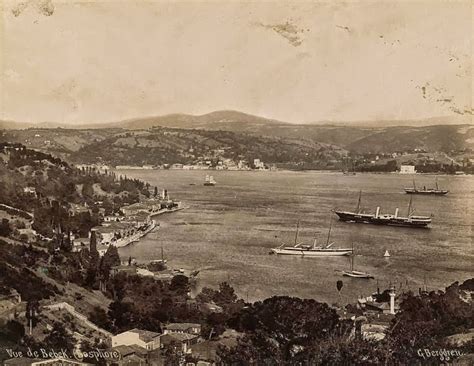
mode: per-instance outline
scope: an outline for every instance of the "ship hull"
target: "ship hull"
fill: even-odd
[[[340,221],[349,222],[371,224],[377,225],[396,226],[400,227],[423,228],[427,228],[431,221],[430,217],[413,217],[409,218],[403,217],[397,217],[390,215],[382,215],[377,217],[372,214],[363,214],[348,212],[338,211],[334,211],[338,216]]]
[[[446,195],[449,191],[445,190],[428,190],[422,191],[424,190],[405,189],[405,192],[408,194],[427,195],[431,195],[442,196]]]
[[[272,253],[280,255],[294,255],[312,257],[340,256],[346,256],[352,254],[352,249],[307,249],[287,247],[288,248],[276,248],[272,249]]]
[[[356,271],[343,271],[343,276],[355,278],[370,279],[374,279],[374,276],[370,274],[362,272]]]

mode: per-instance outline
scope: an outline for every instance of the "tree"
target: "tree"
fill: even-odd
[[[75,343],[74,339],[66,330],[62,324],[58,322],[54,322],[53,327],[51,331],[45,338],[43,342],[46,349],[57,350],[66,349],[68,354],[72,354],[74,347]]]
[[[248,307],[241,310],[240,314],[229,322],[235,329],[253,335],[261,334],[255,341],[262,342],[273,342],[278,345],[278,350],[284,360],[290,360],[313,343],[340,332],[340,322],[335,310],[331,308],[326,304],[313,300],[296,298],[284,296],[275,296],[261,302],[257,302]]]
[[[224,282],[219,285],[219,290],[215,295],[213,301],[218,305],[224,307],[234,303],[238,299],[233,288],[226,282]]]
[[[103,257],[103,266],[110,269],[111,267],[120,265],[121,263],[120,257],[118,251],[118,250],[114,245],[110,245],[105,253]]]
[[[5,218],[3,218],[0,223],[0,236],[8,237],[12,233],[12,229],[11,229],[9,224],[9,220]]]
[[[19,322],[15,320],[9,320],[6,324],[3,333],[6,335],[7,339],[11,340],[13,342],[18,343],[25,335],[25,329],[23,325]]]
[[[27,302],[26,307],[25,315],[27,322],[27,326],[31,328],[36,326],[36,325],[39,321],[38,317],[39,311],[39,302],[36,300],[31,300]]]
[[[175,291],[182,294],[186,294],[189,290],[189,280],[187,276],[181,275],[177,275],[172,278],[170,285],[170,289],[171,291]]]
[[[109,318],[112,322],[114,327],[118,331],[129,328],[132,321],[134,317],[133,305],[127,302],[118,301],[114,301],[109,305],[109,309],[108,314]]]
[[[182,365],[184,360],[183,353],[181,350],[181,345],[179,342],[173,341],[166,345],[166,346],[163,353],[164,359],[164,365],[167,366],[178,366]]]
[[[100,307],[99,306],[95,306],[89,314],[89,320],[101,328],[109,330],[111,326],[110,320],[108,316],[107,312]]]

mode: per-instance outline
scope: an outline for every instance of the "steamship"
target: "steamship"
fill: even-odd
[[[355,211],[343,211],[337,210],[333,211],[338,215],[340,221],[349,222],[382,225],[406,227],[419,228],[427,228],[432,221],[430,216],[425,216],[413,215],[412,204],[412,198],[411,196],[408,208],[407,216],[399,216],[399,209],[397,208],[394,214],[380,214],[380,207],[377,207],[375,214],[371,213],[363,213],[360,208],[361,198],[361,191],[359,195],[358,205]]]
[[[449,191],[447,190],[439,189],[438,183],[436,178],[436,183],[435,181],[436,188],[425,188],[427,187],[420,188],[416,187],[415,180],[413,180],[413,187],[407,188],[405,188],[405,192],[408,194],[432,195],[443,196],[441,195],[446,195]]]

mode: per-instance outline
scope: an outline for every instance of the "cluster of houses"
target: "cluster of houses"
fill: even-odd
[[[198,157],[194,163],[179,163],[156,165],[144,165],[140,166],[130,165],[118,165],[114,167],[119,170],[140,169],[150,170],[151,169],[191,170],[262,170],[275,169],[275,167],[264,163],[261,159],[256,158],[249,162],[249,161],[243,159],[237,160],[223,157],[223,155],[228,148],[222,148],[213,150],[211,155],[203,157]],[[78,165],[78,167],[84,167],[98,171],[106,171],[110,169],[108,166],[97,164],[91,165]]]
[[[195,361],[186,363],[186,365],[195,366],[206,366],[215,365],[217,360],[216,352],[219,346],[235,346],[239,334],[234,331],[228,330],[218,340],[212,341],[201,338],[201,325],[196,323],[171,323],[164,326],[162,333],[153,332],[139,329],[133,329],[123,332],[112,337],[112,352],[120,354],[120,361],[114,361],[117,366],[134,364],[141,365],[163,365],[165,362],[164,355],[166,351],[171,351],[176,354],[180,355],[182,365],[186,356],[190,356]]]
[[[131,365],[143,366],[148,365],[162,366],[166,364],[167,358],[166,354],[169,350],[180,357],[180,364],[184,362],[186,356],[192,356],[193,361],[185,364],[192,366],[210,366],[216,364],[216,352],[219,345],[230,343],[224,339],[223,343],[205,340],[201,336],[201,325],[197,323],[171,323],[165,325],[161,333],[136,328],[111,336],[108,340],[109,348],[96,353],[96,357],[101,358],[103,363],[116,366]],[[37,366],[44,365],[91,365],[69,356],[68,358],[61,357],[55,358],[37,358],[17,357],[5,361],[4,365],[33,365]],[[236,335],[229,333],[226,338],[231,339],[232,345],[236,340]],[[76,351],[75,355],[81,354]]]
[[[103,216],[103,220],[101,224],[92,228],[88,238],[73,238],[73,251],[79,251],[85,247],[90,247],[92,242],[101,257],[105,253],[110,245],[121,247],[125,246],[137,240],[155,228],[157,224],[151,217],[164,213],[171,212],[180,209],[180,203],[170,199],[167,190],[163,190],[162,194],[156,197],[145,199],[137,203],[125,206],[121,208],[119,213],[113,215]]]

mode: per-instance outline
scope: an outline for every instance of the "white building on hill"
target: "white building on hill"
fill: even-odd
[[[125,345],[125,346],[136,345],[149,350],[160,349],[160,334],[155,332],[148,331],[135,328],[125,332],[116,335],[112,337],[112,347],[115,347]]]
[[[414,174],[416,173],[415,166],[411,165],[401,165],[400,170],[400,174]]]

